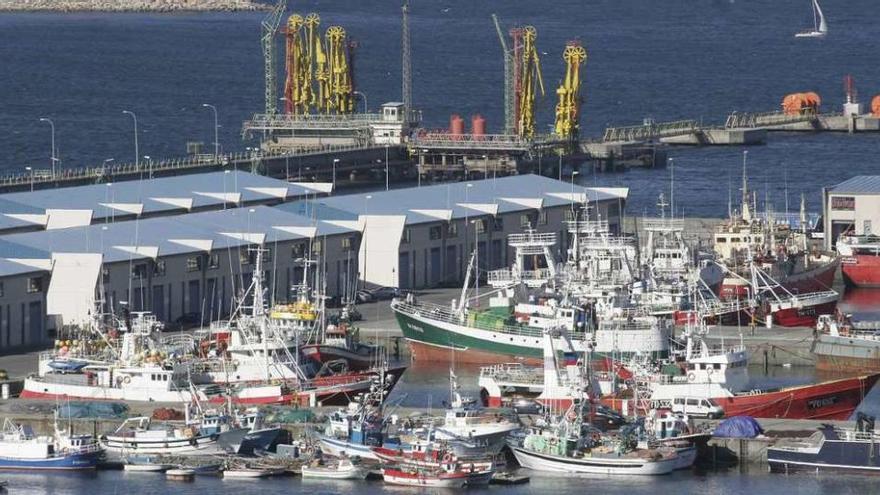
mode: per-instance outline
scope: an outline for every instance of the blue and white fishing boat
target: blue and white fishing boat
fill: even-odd
[[[771,472],[789,473],[798,471],[815,473],[824,472],[842,472],[872,474],[880,474],[880,435],[874,430],[874,418],[858,412],[855,429],[841,428],[825,423],[811,437],[801,440],[787,440],[768,448],[767,457]]]
[[[6,417],[0,437],[0,469],[7,470],[86,470],[95,468],[101,453],[101,449],[90,435],[73,435],[60,432],[56,423],[54,436],[37,436],[31,427],[15,424]]]
[[[384,412],[383,404],[388,388],[385,384],[373,383],[369,393],[358,397],[345,408],[332,412],[323,433],[316,434],[321,449],[324,453],[338,457],[343,456],[353,457],[358,456],[364,459],[379,460],[372,449],[390,443],[385,435],[386,418]]]

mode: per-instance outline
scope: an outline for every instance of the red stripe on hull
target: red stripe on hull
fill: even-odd
[[[880,256],[872,255],[857,255],[843,258],[841,264],[841,271],[845,284],[850,287],[880,287]]]
[[[780,326],[787,327],[811,327],[815,326],[819,315],[824,314],[833,314],[837,305],[837,301],[833,301],[818,305],[800,308],[791,308],[779,311],[773,314],[774,323]]]
[[[497,364],[502,364],[516,362],[532,365],[539,365],[543,364],[543,358],[522,358],[524,357],[505,354],[500,354],[472,349],[468,349],[465,351],[457,351],[455,354],[455,362],[463,364],[480,364],[484,365]],[[435,346],[411,340],[407,340],[413,361],[439,361],[443,362],[452,360],[452,351],[448,348]]]

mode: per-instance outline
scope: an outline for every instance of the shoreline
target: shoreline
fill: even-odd
[[[196,13],[219,12],[257,12],[269,10],[272,5],[251,0],[94,0],[0,0],[0,13],[119,13]]]

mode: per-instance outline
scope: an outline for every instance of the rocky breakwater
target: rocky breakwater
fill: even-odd
[[[52,12],[172,12],[215,11],[249,11],[264,10],[269,7],[266,3],[250,0],[0,0],[0,12],[35,12],[39,11]]]

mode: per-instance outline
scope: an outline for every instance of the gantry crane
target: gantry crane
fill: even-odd
[[[555,132],[559,138],[566,140],[576,139],[579,133],[579,118],[581,102],[580,89],[580,68],[587,58],[586,50],[576,41],[569,41],[563,53],[563,59],[566,64],[566,74],[557,91],[558,101],[556,108]]]

